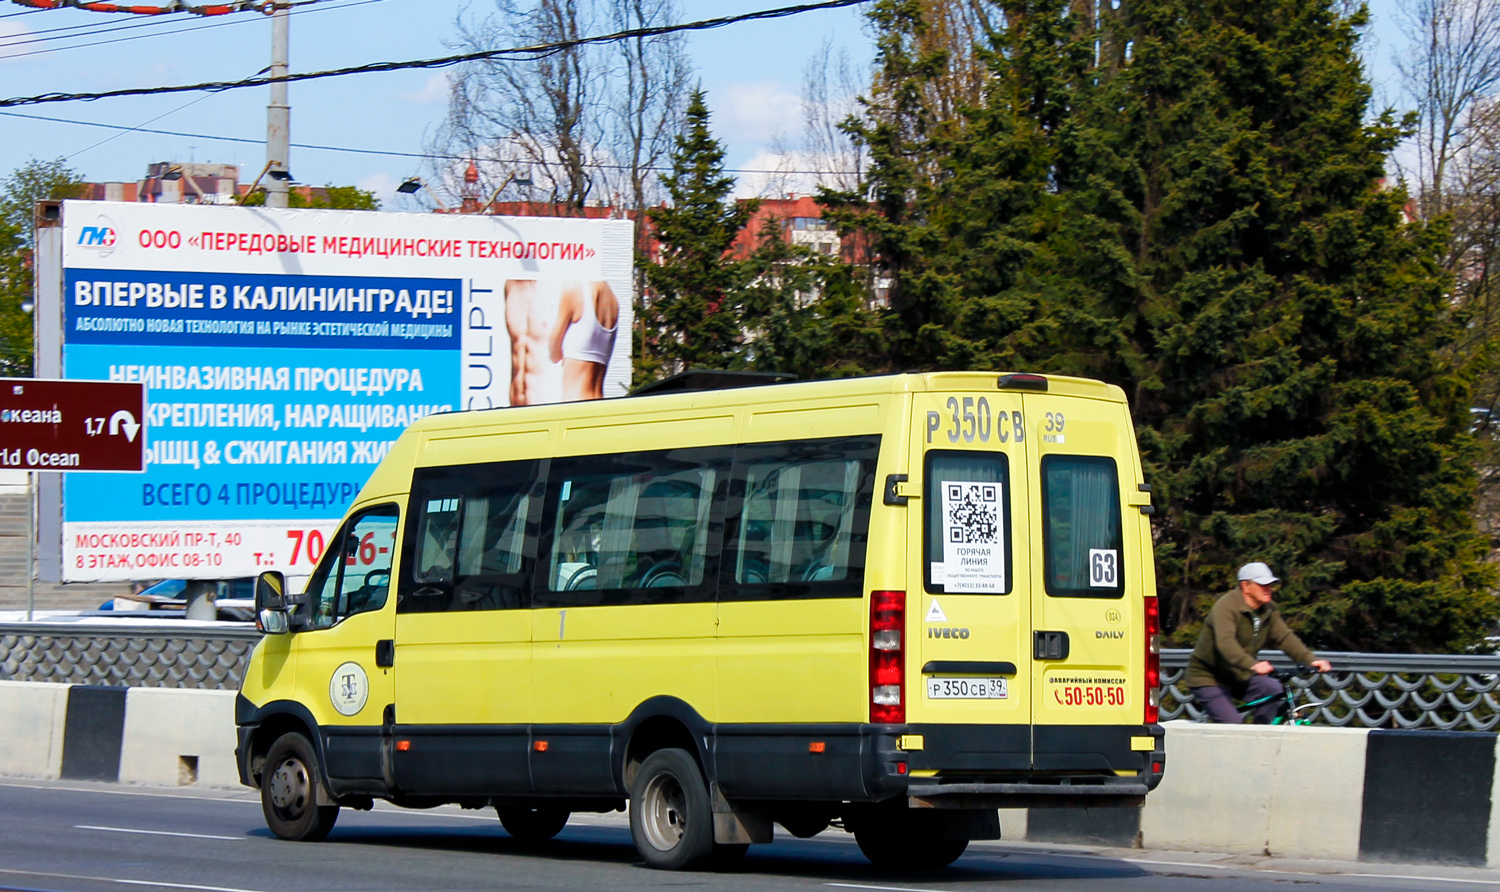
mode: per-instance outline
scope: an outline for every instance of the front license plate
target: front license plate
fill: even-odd
[[[977,677],[955,678],[929,677],[926,680],[928,699],[1003,699],[1007,697],[1007,679],[1002,677]]]

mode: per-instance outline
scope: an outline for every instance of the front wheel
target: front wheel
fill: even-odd
[[[693,869],[708,865],[715,853],[711,805],[705,782],[696,762],[685,750],[665,749],[653,753],[642,763],[633,781],[630,798],[630,827],[635,846],[648,865],[655,868],[672,870]]]
[[[281,736],[272,744],[265,760],[261,781],[261,795],[263,811],[268,828],[279,838],[297,841],[317,841],[325,838],[334,826],[339,810],[339,806],[318,806],[316,799],[318,769],[315,750],[307,737],[299,733],[289,733]]]
[[[552,839],[563,829],[570,817],[570,812],[564,809],[543,806],[534,808],[520,807],[496,808],[498,816],[504,828],[511,836],[519,841],[537,843]]]

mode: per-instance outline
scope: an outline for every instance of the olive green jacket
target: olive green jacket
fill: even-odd
[[[1191,655],[1184,679],[1188,687],[1216,686],[1237,687],[1244,684],[1253,673],[1253,665],[1260,660],[1258,653],[1265,646],[1277,648],[1299,663],[1310,664],[1316,657],[1287,625],[1273,601],[1254,611],[1247,605],[1237,587],[1219,599],[1211,609]]]

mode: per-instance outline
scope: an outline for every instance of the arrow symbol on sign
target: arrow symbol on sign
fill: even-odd
[[[116,411],[111,417],[109,424],[109,435],[118,435],[123,425],[128,442],[133,442],[140,428],[132,413],[124,409]]]

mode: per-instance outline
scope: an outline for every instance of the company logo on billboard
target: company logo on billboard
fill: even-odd
[[[116,231],[111,220],[106,217],[101,216],[95,225],[81,227],[77,244],[81,247],[97,250],[102,254],[106,255],[112,252],[116,243]]]

